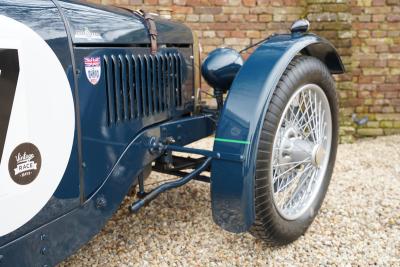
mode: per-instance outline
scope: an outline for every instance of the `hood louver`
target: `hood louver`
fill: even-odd
[[[183,60],[179,52],[172,52],[170,53],[162,53],[155,55],[112,55],[103,57],[103,63],[105,67],[106,81],[107,113],[107,122],[110,127],[119,122],[127,121],[150,116],[161,113],[170,111],[182,106]]]

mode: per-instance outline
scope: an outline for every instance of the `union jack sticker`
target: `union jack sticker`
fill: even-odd
[[[85,57],[84,60],[86,76],[88,80],[92,85],[96,85],[99,81],[101,76],[101,66],[100,57]]]

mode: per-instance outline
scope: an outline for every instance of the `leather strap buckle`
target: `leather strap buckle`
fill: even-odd
[[[142,10],[137,10],[133,12],[145,20],[147,30],[148,30],[149,35],[151,44],[151,54],[153,54],[153,55],[157,53],[158,46],[157,43],[157,38],[158,34],[155,22],[153,16],[152,16],[148,13]]]

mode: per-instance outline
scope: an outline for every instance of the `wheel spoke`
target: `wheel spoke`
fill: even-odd
[[[300,189],[303,189],[304,191],[303,184],[304,186],[306,182],[308,182],[307,187],[307,188],[304,193],[302,197],[303,199],[306,196],[309,190],[310,185],[312,184],[312,180],[316,172],[316,170],[317,169],[313,168],[306,174],[309,174],[305,176],[306,178],[302,180],[298,187],[297,187],[295,191],[292,195],[295,197],[299,194]],[[308,178],[310,179],[307,179]]]
[[[302,161],[289,168],[289,169],[285,171],[279,175],[275,177],[274,176],[274,180],[278,179],[278,178],[292,170],[299,166],[305,162],[310,160],[311,159],[306,159]]]
[[[308,165],[307,165],[301,173],[296,175],[296,177],[287,182],[287,183],[280,188],[279,189],[277,192],[279,193],[280,192],[286,188],[291,184],[295,184],[294,183],[295,180],[296,182],[297,178],[301,178],[305,172],[307,172],[311,167],[312,169],[312,165],[310,164]]]

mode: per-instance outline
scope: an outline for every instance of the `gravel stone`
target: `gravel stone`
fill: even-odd
[[[400,136],[389,136],[372,139],[364,139],[352,144],[343,144],[339,146],[336,166],[329,190],[319,214],[307,233],[294,243],[280,248],[266,246],[263,242],[255,239],[249,233],[235,234],[226,232],[213,223],[211,213],[209,184],[193,181],[183,187],[164,193],[136,215],[129,215],[127,206],[134,201],[134,197],[127,197],[121,207],[98,235],[94,239],[59,266],[251,266],[280,265],[301,266],[333,265],[348,266],[352,265],[363,266],[369,265],[392,266],[400,266]],[[153,172],[146,182],[148,189],[155,186],[155,182],[174,178],[170,176]],[[212,139],[208,138],[195,143],[195,147],[212,149]]]

